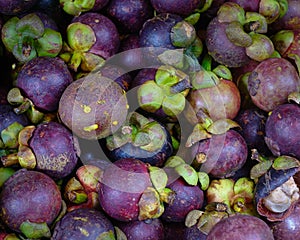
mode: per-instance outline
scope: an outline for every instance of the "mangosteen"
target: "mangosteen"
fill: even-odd
[[[19,105],[14,109],[18,113],[26,112],[29,115],[32,122],[37,123],[41,120],[42,116],[39,116],[44,113],[57,111],[60,97],[65,89],[73,80],[66,64],[58,57],[37,57],[24,64],[18,74],[16,81],[16,88],[12,88],[8,94],[8,101],[13,105]]]
[[[20,0],[1,0],[0,3],[0,13],[6,15],[17,15],[25,12],[28,11],[34,7],[34,5],[39,1],[37,0],[30,0],[26,1]]]
[[[281,169],[275,169],[273,165],[265,174],[258,178],[255,189],[255,200],[257,211],[260,215],[264,217],[269,221],[273,222],[277,221],[281,221],[288,217],[294,210],[295,206],[299,199],[299,189],[293,177],[299,171],[299,167],[292,167]],[[282,158],[283,165],[287,159]]]
[[[63,10],[67,13],[74,16],[78,16],[83,13],[86,12],[97,12],[103,8],[108,4],[109,0],[90,0],[78,2],[74,2],[73,0],[59,0],[59,3]]]
[[[13,17],[6,21],[1,31],[2,35],[1,37],[4,45],[7,50],[12,53],[15,58],[22,64],[36,57],[41,57],[45,56],[52,57],[56,57],[62,49],[62,37],[56,26],[55,22],[46,14],[34,12],[21,17]]]
[[[180,177],[174,181],[168,184],[167,187],[172,190],[176,194],[172,202],[165,205],[165,209],[161,217],[164,221],[173,222],[182,222],[185,220],[186,216],[190,211],[195,209],[199,209],[203,206],[204,200],[204,194],[200,187],[196,185],[196,186],[189,185],[184,179]]]
[[[71,211],[65,214],[62,219],[57,222],[53,231],[52,240],[69,240],[84,239],[88,240],[103,239],[115,239],[115,233],[114,226],[104,213],[99,210],[93,209],[82,208]]]
[[[142,27],[144,22],[149,19],[153,17],[153,8],[148,0],[111,0],[108,4],[105,9],[109,17],[114,21],[115,21],[121,31],[125,33],[137,33]]]
[[[137,159],[133,159],[125,158],[126,159],[121,159],[115,162],[106,168],[100,181],[99,192],[98,191],[100,204],[103,210],[113,219],[126,222],[139,220],[139,202],[143,193],[147,188],[152,186],[148,170],[147,164]]]
[[[198,229],[197,225],[193,225],[192,227],[186,227],[184,231],[184,234],[182,239],[185,240],[206,240],[207,236],[207,235],[202,232]]]
[[[6,181],[2,188],[0,199],[1,210],[0,214],[1,218],[10,230],[24,234],[26,238],[33,239],[31,238],[51,237],[50,227],[60,212],[62,203],[62,199],[60,191],[53,179],[43,173],[35,171],[29,171],[25,169],[19,170]]]
[[[251,97],[253,103],[259,108],[267,112],[274,110],[275,107],[288,101],[288,95],[293,92],[297,92],[300,91],[300,79],[297,71],[293,65],[287,60],[283,58],[270,58],[263,61],[253,70],[249,76],[248,81],[248,90]]]
[[[153,240],[164,240],[164,227],[162,221],[158,218],[154,219],[150,219],[142,221],[138,221],[122,222],[116,224],[124,233],[126,236],[128,240],[138,240],[142,239]]]
[[[200,0],[190,0],[186,1],[174,0],[170,1],[156,0],[149,0],[151,1],[151,3],[157,12],[162,13],[168,13],[177,14],[183,16],[187,16],[193,13],[202,3],[202,1]]]
[[[166,127],[157,121],[147,118],[136,112],[132,112],[128,117],[126,123],[117,132],[112,135],[100,140],[102,148],[111,162],[124,158],[131,158],[138,159],[146,163],[148,163],[154,166],[163,166],[166,159],[172,155],[173,151],[171,136]]]
[[[274,240],[274,237],[270,228],[263,220],[257,217],[248,215],[237,214],[224,219],[218,222],[212,229],[208,234],[206,240],[215,240],[220,239],[225,240],[229,240],[233,239],[238,240],[246,239],[267,240]]]
[[[104,64],[105,59],[107,59],[117,53],[120,43],[119,33],[114,23],[108,17],[96,12],[87,12],[79,16],[73,18],[71,22],[67,27],[67,41],[60,55],[72,70],[76,72],[81,68],[81,70],[89,72]]]
[[[126,119],[128,107],[127,104],[127,100],[123,90],[116,82],[111,79],[92,73],[75,81],[66,88],[59,101],[59,106],[58,113],[61,120],[72,132],[81,138],[90,140],[104,138],[110,135],[120,128]]]
[[[165,240],[183,239],[185,228],[184,222],[170,222],[162,221],[164,226],[164,232]]]
[[[299,134],[295,134],[300,130],[300,123],[299,119],[300,113],[300,108],[297,104],[289,103],[278,105],[268,117],[266,122],[265,129],[265,139],[266,143],[271,151],[275,156],[286,155],[293,156],[300,160],[300,149]]]

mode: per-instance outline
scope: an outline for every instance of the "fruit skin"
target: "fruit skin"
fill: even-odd
[[[206,240],[207,236],[207,235],[203,233],[198,229],[197,225],[193,225],[192,227],[186,227],[184,231],[184,233],[183,240]]]
[[[128,240],[138,240],[142,239],[153,240],[163,240],[164,238],[164,227],[160,219],[156,218],[157,219],[151,219],[143,221],[133,221],[126,223],[117,223],[117,225],[125,234]]]
[[[258,12],[259,10],[259,6],[260,0],[254,0],[250,1],[244,0],[229,0],[229,2],[233,2],[239,4],[245,11],[250,12]]]
[[[265,140],[269,148],[275,156],[284,155],[294,156],[299,159],[300,157],[300,139],[299,134],[297,134],[300,130],[300,107],[297,105],[288,103],[280,105],[274,109],[267,119],[265,129],[266,133]]]
[[[58,107],[60,97],[65,89],[73,80],[72,76],[68,69],[67,65],[58,57],[53,58],[51,57],[37,57],[24,64],[19,73],[16,80],[16,86],[21,89],[26,97],[30,99],[36,107],[38,109],[42,111],[50,111],[48,112],[56,111]]]
[[[270,224],[270,226],[273,232],[274,238],[277,240],[294,239],[295,237],[300,235],[300,221],[299,217],[300,211],[300,207],[299,202],[295,207],[294,211],[285,219],[282,221],[276,222],[272,224]]]
[[[68,129],[61,124],[56,122],[50,122],[48,123],[42,123],[37,125],[30,140],[29,144],[35,155],[37,163],[36,169],[45,173],[53,178],[57,179],[61,179],[69,175],[73,170],[76,166],[78,161],[78,155],[80,154],[80,150],[77,148],[76,150],[76,139]]]
[[[268,225],[264,221],[257,217],[249,215],[241,215],[237,214],[239,215],[234,215],[227,218],[223,219],[216,224],[212,229],[207,236],[207,240],[220,240],[218,239],[227,240],[232,240],[230,239],[239,240],[245,239],[250,240],[273,240],[274,238],[271,230]]]
[[[281,104],[286,103],[288,99],[288,95],[293,92],[296,92],[300,91],[300,79],[298,74],[294,66],[287,60],[283,58],[270,58],[261,62],[251,73],[248,80],[248,90],[252,100],[255,105],[261,109],[268,112],[273,110],[277,106]]]
[[[235,83],[231,81],[227,80],[221,79],[219,84],[215,86],[207,88],[199,89],[194,89],[189,92],[187,99],[196,114],[200,109],[204,109],[208,110],[209,116],[213,121],[226,118],[231,119],[235,118],[238,113],[240,109],[241,102],[241,98],[240,93]]]
[[[153,17],[153,8],[148,0],[110,0],[106,8],[106,11],[109,17],[116,22],[117,25],[119,25],[118,29],[123,32],[132,33],[137,33],[142,27],[144,22],[149,18]]]
[[[96,36],[96,41],[93,46],[89,50],[89,52],[93,53],[102,57],[105,59],[109,58],[117,52],[119,48],[120,42],[118,30],[113,22],[107,17],[99,13],[93,12],[87,12],[77,17],[74,17],[71,23],[79,22],[86,25],[90,26],[93,30]]]
[[[62,199],[61,194],[55,182],[50,177],[43,173],[35,171],[30,171],[25,169],[21,169],[8,179],[3,186],[0,196],[0,200],[1,210],[0,214],[1,218],[10,229],[17,232],[20,232],[20,226],[23,222],[28,220],[34,223],[39,223],[46,222],[49,226],[58,215],[60,211]]]
[[[64,216],[59,222],[57,222],[53,231],[52,240],[73,240],[82,239],[91,240],[98,239],[102,233],[110,232],[114,236],[114,228],[111,222],[101,211],[94,209],[80,208],[67,213]]]
[[[201,2],[200,0],[187,0],[183,1],[177,0],[171,0],[167,1],[161,0],[149,0],[151,1],[151,3],[157,12],[162,13],[162,12],[166,13],[171,13],[180,15],[187,16],[193,13],[194,9],[195,10],[200,6]]]
[[[96,74],[90,74],[75,81],[66,88],[61,97],[59,103],[58,113],[61,120],[72,132],[81,138],[92,140],[93,139],[105,138],[120,127],[126,118],[127,112],[127,100],[121,87],[114,81]]]
[[[27,1],[21,0],[1,0],[0,3],[0,13],[6,15],[15,15],[23,13],[31,9],[38,1],[39,0],[25,0]]]
[[[151,183],[147,165],[141,161],[136,159],[128,159],[121,159],[115,162],[105,169],[99,188],[99,201],[101,206],[106,213],[112,218],[117,220],[126,222],[131,221],[138,220],[139,212],[138,202],[142,194],[147,187],[151,186]]]
[[[178,179],[166,186],[176,193],[174,200],[170,203],[165,205],[165,210],[161,217],[164,221],[173,222],[183,222],[187,214],[192,210],[201,208],[204,202],[204,194],[202,190],[201,190],[199,186],[192,186],[187,184],[182,178],[178,178]]]
[[[228,67],[233,67],[231,68],[240,67],[245,65],[249,62],[250,58],[246,55],[245,48],[236,45],[229,40],[226,35],[226,28],[229,23],[219,22],[218,17],[214,17],[210,22],[207,27],[207,31],[206,44],[208,52],[214,59],[215,61]]]
[[[245,163],[247,159],[248,151],[247,145],[244,139],[237,131],[233,130],[229,130],[224,134],[216,135],[212,135],[212,137],[201,141],[197,143],[192,146],[192,156],[196,156],[204,154],[205,158],[207,158],[200,168],[203,171],[208,172],[212,176],[218,178],[227,178],[233,176],[237,170],[239,170]]]

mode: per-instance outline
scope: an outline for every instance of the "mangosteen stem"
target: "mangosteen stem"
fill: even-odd
[[[249,22],[248,22],[243,25],[244,31],[248,33],[250,32],[254,32],[258,29],[260,28],[260,22],[258,21],[251,21]]]
[[[3,166],[6,167],[7,167],[19,164],[18,153],[14,153],[4,156],[3,155],[0,159],[2,163]]]
[[[271,157],[267,157],[260,154],[257,149],[251,149],[251,159],[254,160],[259,161],[257,162],[262,162],[270,160],[273,160],[269,158]]]
[[[181,81],[180,81],[173,85],[170,89],[171,93],[174,94],[182,92],[187,89],[191,89],[192,87],[192,86],[189,80],[185,78]]]
[[[15,108],[14,107],[14,112],[17,114],[21,114],[25,112],[29,109],[32,104],[30,100],[28,99],[26,99],[21,105]]]

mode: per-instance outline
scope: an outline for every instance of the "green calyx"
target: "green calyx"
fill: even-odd
[[[45,56],[54,57],[58,55],[62,47],[62,38],[60,33],[51,29],[45,28],[40,18],[36,14],[32,13],[21,18],[15,17],[10,18],[4,25],[2,29],[2,40],[4,45],[8,51],[12,53],[19,62],[24,63],[38,56]]]
[[[158,150],[162,147],[166,140],[166,134],[163,128],[157,121],[151,120],[136,112],[132,112],[134,113],[129,114],[125,123],[117,132],[110,136],[106,137],[106,145],[111,151],[124,145],[130,142],[134,146],[146,151],[154,152]]]
[[[5,167],[1,167],[0,170],[0,189],[6,181],[8,179],[15,173],[15,170],[13,168]]]
[[[275,48],[280,54],[280,55],[284,55],[289,48],[292,44],[295,38],[295,35],[293,31],[291,30],[281,30],[271,37],[271,39],[273,43]]]
[[[245,19],[245,12],[243,8],[239,5],[235,3],[231,2],[224,2],[226,3],[222,4],[217,13],[217,15],[219,22],[223,22],[227,23],[236,21],[242,24],[244,23]]]
[[[177,69],[173,67],[164,65],[159,67],[156,73],[154,80],[150,80],[141,85],[138,90],[138,100],[140,107],[146,111],[153,113],[162,108],[165,114],[171,117],[175,117],[182,112],[185,106],[185,97],[191,87],[188,75]]]
[[[60,4],[65,12],[69,14],[74,16],[78,16],[83,12],[89,11],[90,10],[94,7],[95,3],[95,0],[59,0]]]
[[[259,13],[265,17],[267,21],[268,24],[270,24],[274,22],[278,19],[282,17],[286,14],[288,7],[288,1],[286,0],[261,0],[260,2],[259,9]]]
[[[187,47],[193,43],[195,41],[196,37],[196,31],[192,24],[186,21],[181,21],[174,25],[172,29],[170,34],[171,40],[173,45],[177,47]]]
[[[70,24],[67,28],[67,40],[64,44],[62,52],[60,56],[67,64],[68,62],[69,67],[77,73],[79,66],[84,71],[90,72],[96,68],[103,65],[105,61],[103,58],[97,55],[90,52],[89,51],[96,41],[96,36],[92,28],[88,25],[79,22],[75,22]]]
[[[23,129],[23,127],[20,123],[16,122],[14,122],[6,128],[1,131],[1,138],[3,145],[2,147],[5,148],[17,148],[18,146],[18,136],[19,132]]]
[[[38,239],[44,237],[50,238],[51,236],[51,232],[48,226],[45,222],[41,223],[33,223],[28,220],[28,221],[23,222],[20,227],[20,230],[27,238],[32,239]]]

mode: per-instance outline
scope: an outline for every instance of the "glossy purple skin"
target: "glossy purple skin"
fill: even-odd
[[[206,240],[221,240],[219,239],[226,240],[245,240],[243,239],[252,240],[274,240],[272,232],[268,225],[261,219],[257,217],[249,215],[234,215],[224,219],[218,222],[212,229],[207,236]]]
[[[300,211],[300,204],[298,203],[295,207],[293,211],[287,218],[282,221],[276,222],[272,224],[270,224],[275,240],[277,240],[296,239],[295,237],[300,235],[300,217],[299,219]]]
[[[93,46],[89,50],[89,52],[93,53],[102,57],[106,59],[112,56],[118,51],[120,43],[119,34],[118,30],[113,22],[107,17],[99,13],[93,12],[87,12],[77,17],[73,17],[72,23],[79,22],[90,26],[93,30],[96,36],[96,41]]]
[[[202,0],[167,0],[169,1],[163,0],[149,0],[152,2],[151,3],[157,12],[162,13],[171,13],[180,15],[185,16],[187,16],[193,13],[193,11],[200,7],[201,1]]]
[[[44,111],[52,112],[58,109],[59,100],[62,94],[65,89],[73,80],[72,76],[68,69],[67,65],[59,58],[47,57],[37,57],[24,64],[19,73],[16,80],[16,87],[20,88],[24,95],[31,100],[37,109]]]
[[[234,130],[229,130],[224,134],[216,135],[212,135],[212,138],[206,139],[199,142],[192,146],[192,156],[196,156],[196,154],[202,154],[206,155],[207,160],[202,164],[200,170],[204,171],[208,173],[213,177],[220,178],[225,178],[233,176],[237,170],[239,170],[245,163],[247,159],[248,154],[248,150],[246,142],[242,136],[238,132]]]
[[[129,33],[137,33],[141,29],[144,22],[149,18],[153,17],[153,9],[149,1],[150,0],[110,0],[106,8],[107,15],[120,26],[121,31]]]
[[[207,31],[206,44],[208,51],[215,61],[228,67],[233,67],[231,68],[240,67],[245,65],[249,62],[250,58],[246,54],[245,48],[236,45],[229,40],[226,35],[225,31],[228,23],[223,23],[219,22],[217,16],[210,21],[207,27]]]
[[[264,139],[265,135],[265,125],[267,118],[267,113],[259,109],[255,108],[251,108],[249,109],[243,109],[240,111],[235,119],[235,121],[239,124],[241,128],[241,129],[237,131],[242,135],[246,142],[250,151],[252,149],[257,149],[259,153],[266,155],[271,155],[267,145],[266,144]]]
[[[173,222],[183,222],[187,214],[192,210],[201,208],[203,204],[204,200],[204,194],[202,190],[197,186],[188,185],[182,178],[178,178],[167,186],[169,188],[175,192],[175,198],[173,202],[165,205],[165,210],[161,217],[164,221]]]
[[[6,15],[15,15],[23,13],[31,9],[36,4],[38,0],[25,0],[27,1],[21,0],[0,0],[0,13]]]
[[[131,89],[137,87],[141,85],[147,81],[149,80],[153,80],[155,79],[155,75],[157,71],[157,69],[153,68],[145,68],[140,70],[132,81],[130,87]]]
[[[186,227],[184,233],[183,240],[206,240],[207,236],[207,235],[203,233],[198,229],[197,224],[191,227]]]
[[[230,0],[227,2],[233,2],[239,4],[245,11],[252,12],[258,12],[259,8],[259,6],[260,0],[250,0],[252,1],[246,0]]]
[[[261,62],[251,73],[248,80],[248,90],[251,97],[253,103],[258,107],[263,110],[267,112],[271,111],[277,106],[281,104],[286,103],[288,99],[288,95],[293,92],[297,92],[300,91],[300,79],[296,69],[289,61],[283,58],[270,58]]]
[[[125,222],[138,220],[139,210],[138,203],[141,196],[144,190],[151,185],[150,177],[148,171],[147,165],[140,160],[132,159],[122,159],[115,162],[105,169],[100,185],[99,192],[99,201],[102,208],[110,217],[116,220]]]
[[[156,218],[157,219],[151,219],[143,221],[133,221],[124,223],[120,223],[116,225],[125,233],[125,234],[128,240],[138,240],[142,239],[153,240],[164,240],[164,227],[160,219]]]
[[[60,191],[52,178],[40,172],[21,169],[8,179],[3,186],[0,196],[0,201],[1,209],[0,214],[1,218],[12,231],[20,232],[19,228],[22,222],[29,220],[34,223],[40,223],[45,222],[49,225],[53,222],[58,215],[61,209],[61,202],[62,200]]]
[[[97,11],[101,10],[102,9],[108,4],[110,0],[95,0],[95,3],[93,7],[90,11],[94,12]]]
[[[300,157],[300,138],[299,134],[300,128],[300,107],[295,104],[282,104],[274,109],[271,114],[267,119],[265,128],[266,134],[265,140],[270,149],[275,156],[284,155],[288,155],[293,156],[299,159]]]
[[[12,105],[6,104],[0,104],[0,133],[6,128],[15,122],[17,122],[21,124],[22,126],[26,126],[30,123],[26,115],[24,114],[16,114],[13,110],[13,109]]]
[[[114,228],[110,220],[103,213],[98,210],[94,209],[80,208],[67,213],[64,216],[56,225],[53,231],[52,240],[76,240],[80,239],[85,240],[93,240],[98,239],[101,234],[111,231],[114,232]],[[84,234],[83,230],[81,229],[85,229],[88,234]]]
[[[69,175],[75,168],[78,161],[78,157],[79,151],[75,137],[73,135],[66,127],[59,123],[55,122],[51,122],[47,123],[42,123],[37,125],[29,142],[29,145],[35,155],[37,163],[36,169],[45,173],[55,179],[60,179],[65,177]]]
[[[185,226],[184,222],[169,222],[163,221],[164,229],[165,240],[183,239],[184,231],[186,227]]]

